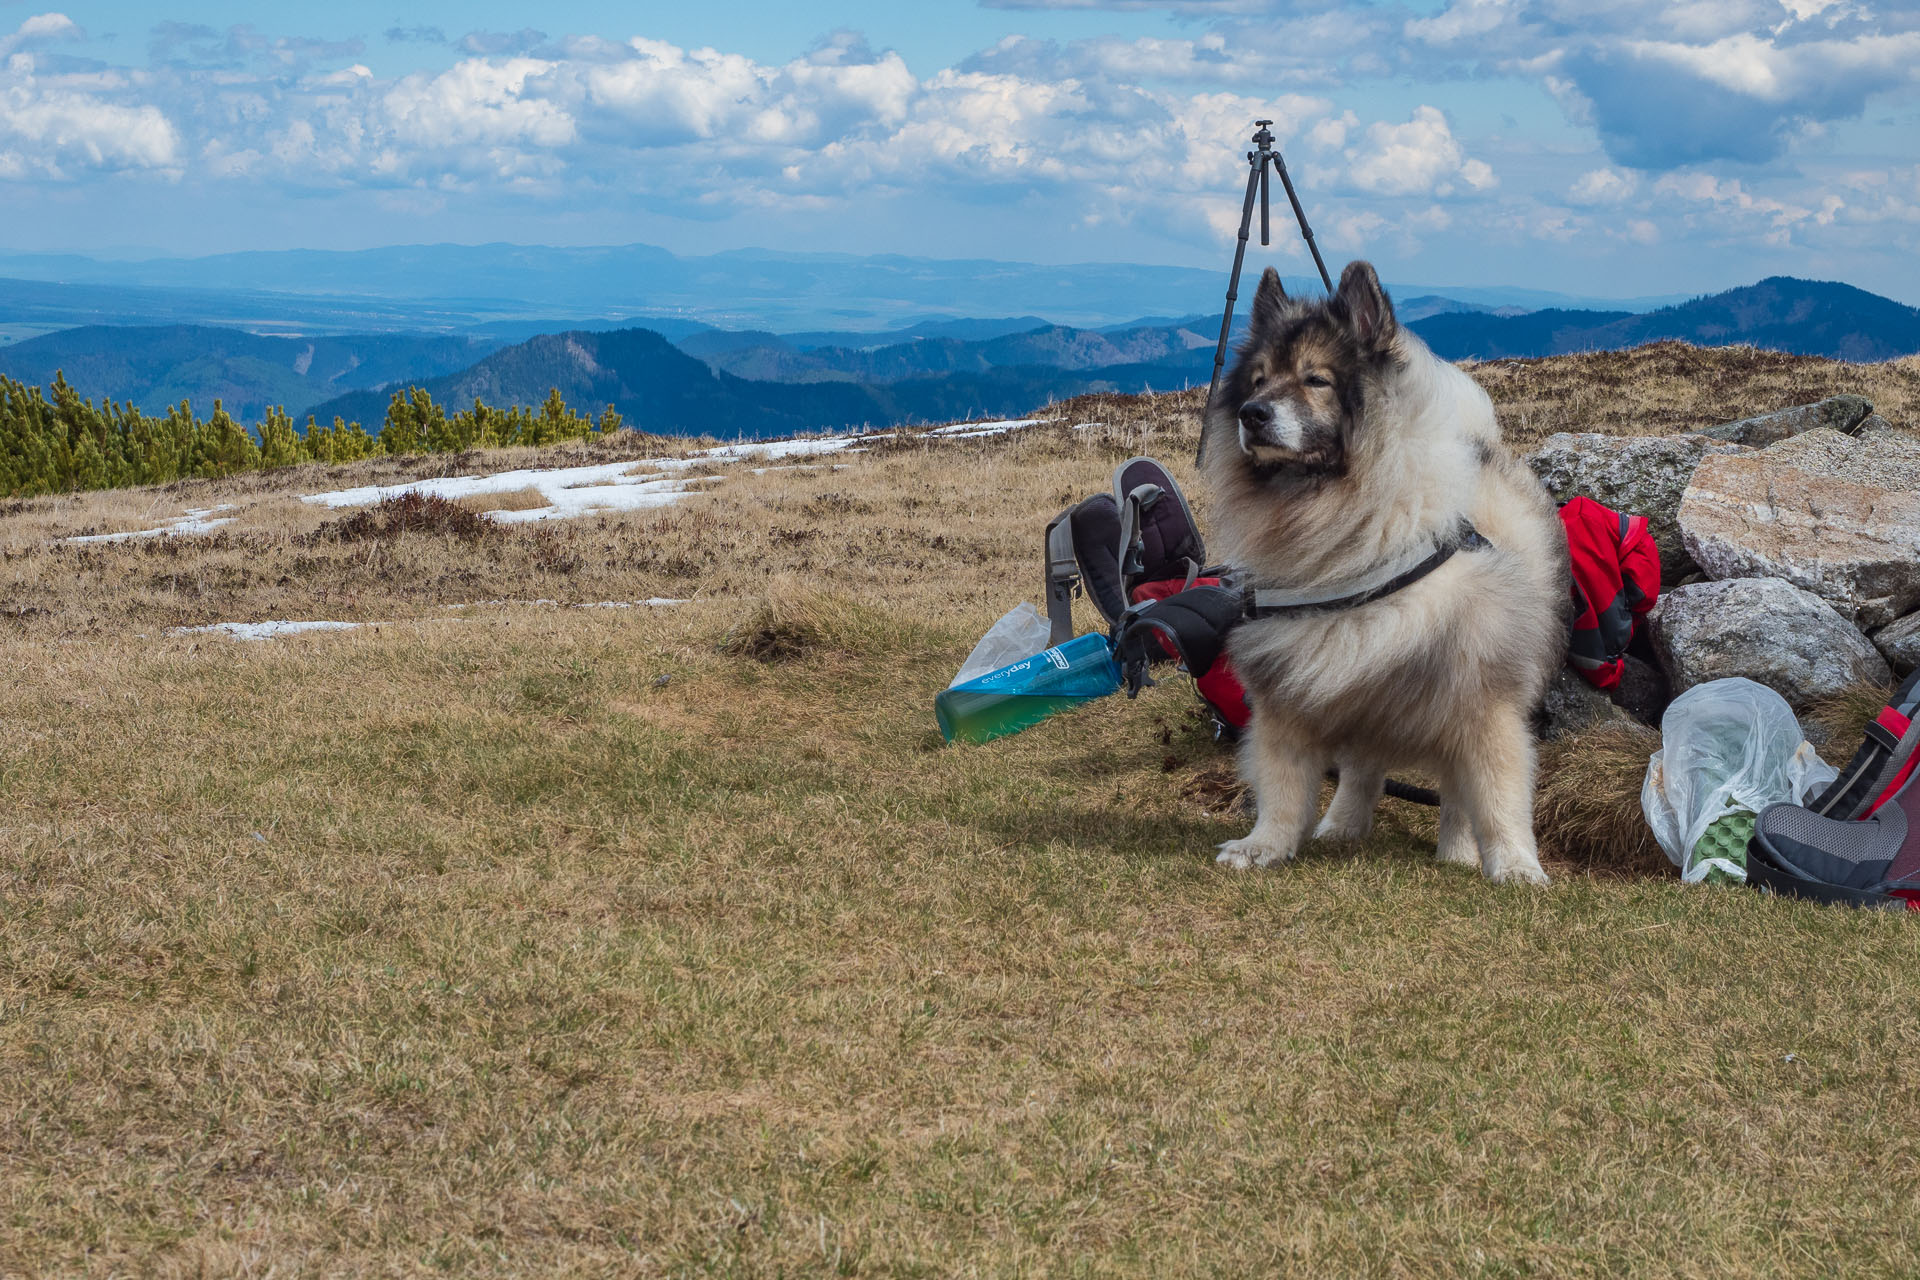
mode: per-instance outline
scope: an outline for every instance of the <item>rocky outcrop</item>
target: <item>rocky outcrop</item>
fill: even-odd
[[[1687,553],[1714,579],[1769,577],[1788,581],[1816,594],[1856,626],[1866,629],[1884,625],[1920,607],[1920,452],[1920,439],[1891,434],[1860,440],[1829,429],[1815,429],[1758,452],[1704,457],[1684,495],[1677,517]]]
[[[1860,681],[1889,682],[1892,675],[1884,658],[1851,624],[1819,597],[1791,583],[1771,578],[1743,578],[1681,586],[1662,598],[1651,615],[1653,645],[1676,696],[1693,686],[1721,677],[1746,676],[1779,691],[1796,710]]]
[[[1873,412],[1872,402],[1858,395],[1839,395],[1811,404],[1793,407],[1754,417],[1706,428],[1699,433],[1716,440],[1758,447],[1764,447],[1816,429],[1828,429],[1848,433],[1855,432]]]
[[[1702,457],[1745,452],[1740,446],[1718,443],[1703,436],[1620,437],[1583,433],[1561,433],[1550,437],[1526,460],[1559,503],[1581,495],[1621,512],[1645,516],[1661,555],[1663,582],[1676,583],[1696,568],[1683,544],[1676,518],[1684,493]]]

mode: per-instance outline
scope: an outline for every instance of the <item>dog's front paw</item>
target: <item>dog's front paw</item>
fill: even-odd
[[[1222,844],[1216,857],[1216,863],[1238,870],[1244,870],[1256,867],[1264,868],[1292,859],[1295,850],[1250,837],[1229,841]]]
[[[1487,878],[1495,884],[1518,884],[1544,887],[1550,884],[1550,878],[1536,859],[1514,857],[1498,862],[1486,871]]]
[[[1340,842],[1363,842],[1370,835],[1374,817],[1369,813],[1356,817],[1339,817],[1330,812],[1318,823],[1313,833],[1313,839]]]

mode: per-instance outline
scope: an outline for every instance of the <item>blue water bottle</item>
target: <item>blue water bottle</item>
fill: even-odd
[[[943,691],[935,699],[936,716],[944,739],[982,742],[1022,730],[1055,713],[1118,691],[1122,677],[1106,636],[1090,632],[1034,656]]]

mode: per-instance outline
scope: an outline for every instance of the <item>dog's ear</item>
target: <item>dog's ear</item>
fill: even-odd
[[[1273,267],[1266,267],[1258,283],[1251,310],[1250,324],[1253,332],[1265,334],[1272,333],[1279,325],[1290,304],[1278,272]]]
[[[1371,264],[1365,261],[1353,261],[1344,269],[1332,306],[1363,349],[1382,354],[1390,347],[1396,331],[1397,323],[1391,304]]]

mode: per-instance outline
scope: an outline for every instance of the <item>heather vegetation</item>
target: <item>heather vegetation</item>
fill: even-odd
[[[449,452],[488,447],[545,446],[621,429],[622,416],[609,405],[597,418],[575,413],[555,390],[539,409],[491,407],[476,399],[470,409],[450,412],[420,388],[393,394],[377,433],[336,417],[328,427],[309,418],[304,431],[281,409],[273,409],[251,430],[233,418],[217,400],[209,417],[201,419],[186,401],[159,417],[132,406],[86,400],[60,376],[47,392],[0,376],[0,495],[19,497],[229,477],[244,472],[308,462],[343,463],[381,456]]]

